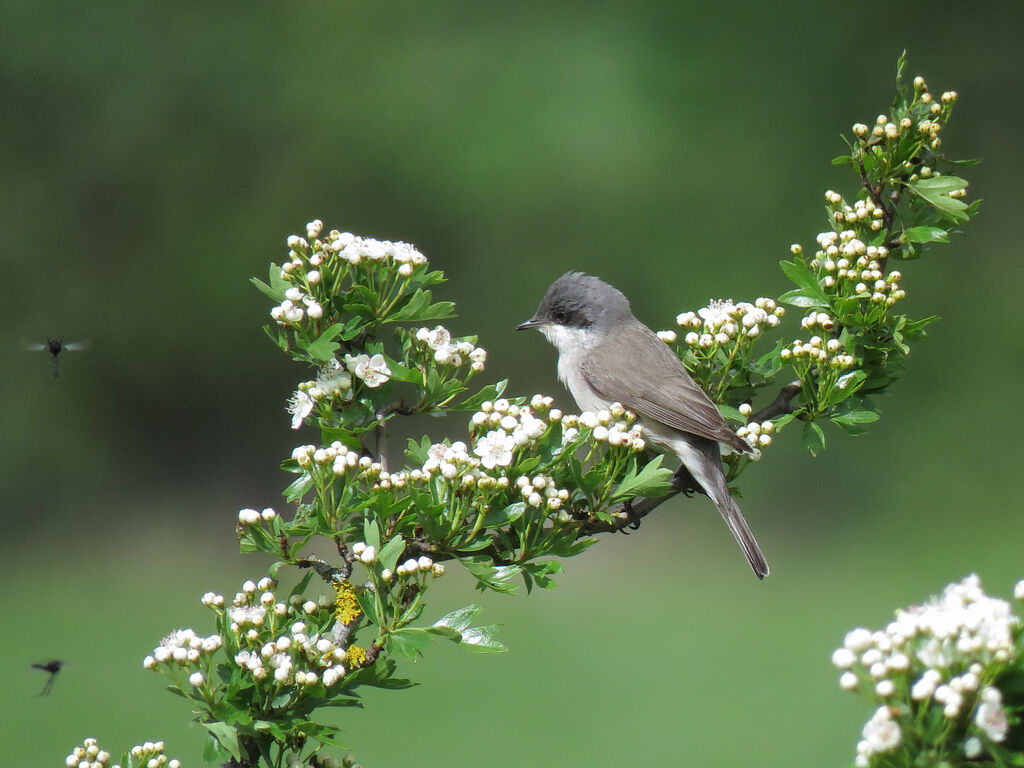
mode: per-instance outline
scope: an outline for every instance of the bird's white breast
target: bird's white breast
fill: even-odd
[[[597,342],[595,334],[589,330],[556,325],[549,325],[542,328],[542,332],[559,353],[557,368],[558,377],[570,391],[580,410],[596,412],[609,406],[610,402],[603,399],[596,395],[581,374],[581,366],[584,359]]]

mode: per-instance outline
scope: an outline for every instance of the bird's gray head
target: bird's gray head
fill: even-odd
[[[630,303],[620,291],[596,277],[579,272],[568,272],[559,278],[550,286],[533,317],[529,320],[517,326],[517,330],[536,328],[545,332],[552,327],[558,327],[601,334],[631,316]]]

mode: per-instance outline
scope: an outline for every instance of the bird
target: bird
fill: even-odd
[[[46,351],[50,353],[52,358],[54,378],[59,377],[59,365],[58,360],[59,356],[62,351],[82,351],[88,348],[88,342],[71,342],[67,343],[63,342],[63,338],[57,339],[48,339],[45,344],[35,343],[25,343],[24,348],[29,351]]]
[[[558,351],[557,373],[581,410],[596,412],[618,402],[638,415],[648,443],[659,452],[675,455],[716,506],[759,580],[769,574],[768,564],[738,505],[730,493],[721,461],[721,445],[739,452],[749,452],[753,449],[729,427],[713,401],[691,377],[680,360],[656,334],[634,316],[627,298],[622,292],[597,277],[570,270],[553,282],[546,292],[535,314],[515,329],[538,329]]]
[[[48,679],[39,695],[46,695],[50,693],[53,687],[57,673],[61,670],[65,663],[61,660],[50,660],[52,661],[31,664],[31,668],[38,669],[49,673]]]

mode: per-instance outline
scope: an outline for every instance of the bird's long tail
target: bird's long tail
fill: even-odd
[[[706,488],[724,520],[743,552],[756,576],[761,579],[768,575],[770,570],[767,562],[737,503],[728,490],[724,477],[722,476],[720,486],[713,489]]]
[[[717,444],[708,441],[698,444],[682,441],[676,443],[676,449],[691,473],[704,489],[715,504],[729,529],[742,550],[756,576],[761,580],[769,573],[769,566],[737,503],[729,491],[727,482],[722,468]]]

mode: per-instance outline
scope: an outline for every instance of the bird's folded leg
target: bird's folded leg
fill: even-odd
[[[685,465],[681,464],[674,475],[673,481],[673,485],[681,491],[686,497],[691,498],[695,493],[708,494],[692,475]]]
[[[621,503],[621,514],[625,514],[624,515],[628,521],[625,525],[617,528],[617,531],[621,532],[625,535],[629,534],[628,528],[633,531],[638,530],[643,519],[635,513],[632,506],[632,500],[628,499]]]

